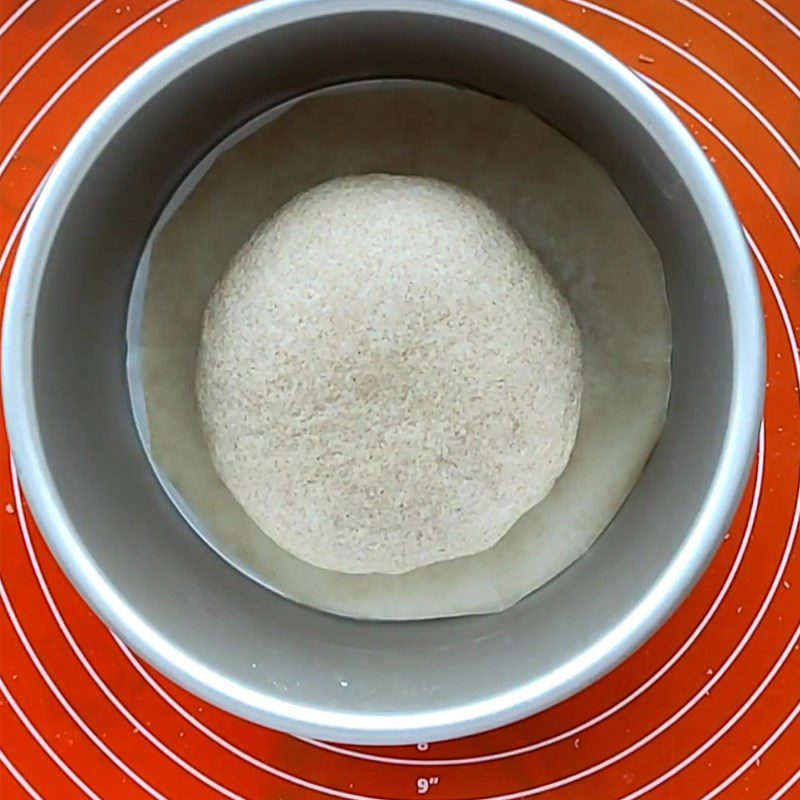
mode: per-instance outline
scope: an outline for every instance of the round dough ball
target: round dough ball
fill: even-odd
[[[488,549],[529,509],[545,497],[567,464],[576,437],[582,391],[580,337],[572,313],[535,256],[510,225],[475,196],[437,180],[379,174],[335,179],[297,196],[257,230],[235,257],[211,296],[204,318],[196,377],[198,406],[212,460],[223,482],[260,528],[287,551],[317,566],[345,572],[397,573]]]

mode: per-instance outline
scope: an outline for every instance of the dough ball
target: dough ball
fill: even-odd
[[[438,180],[375,174],[331,180],[299,195],[263,224],[238,252],[212,294],[204,316],[196,374],[198,408],[212,461],[223,482],[257,525],[286,551],[319,567],[351,573],[400,573],[439,561],[477,553],[494,545],[521,515],[544,498],[566,466],[577,434],[582,389],[580,336],[568,306],[533,253],[508,223],[475,196]]]

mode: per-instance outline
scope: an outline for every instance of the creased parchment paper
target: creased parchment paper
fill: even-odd
[[[466,90],[415,82],[372,82],[310,95],[262,115],[212,151],[184,182],[160,219],[145,250],[133,287],[128,328],[128,371],[135,417],[151,463],[169,496],[196,531],[225,558],[264,585],[289,598],[337,614],[370,619],[416,619],[494,612],[507,608],[567,567],[591,545],[620,507],[644,465],[663,425],[669,392],[671,337],[662,266],[656,249],[608,175],[593,159],[525,108]],[[548,497],[525,514],[489,551],[393,575],[340,573],[317,568],[288,554],[252,522],[217,476],[205,446],[194,395],[195,362],[203,311],[212,290],[231,258],[262,221],[298,193],[335,176],[376,172],[435,177],[468,189],[509,219],[534,249],[570,304],[582,336],[584,385],[579,433],[569,464]]]

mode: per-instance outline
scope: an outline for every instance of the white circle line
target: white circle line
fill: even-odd
[[[776,792],[772,794],[769,800],[779,800],[786,795],[787,792],[796,784],[800,781],[800,769],[798,769]]]
[[[670,50],[683,59],[690,62],[724,89],[749,111],[770,134],[799,170],[800,168],[800,157],[789,144],[783,136],[758,108],[733,85],[703,61],[689,52],[655,31],[640,23],[603,6],[587,0],[561,0],[567,4],[589,9],[601,15],[614,20],[625,26],[633,29]]]
[[[651,77],[642,73],[637,73],[640,78],[682,109],[719,140],[749,174],[765,194],[785,225],[796,245],[800,250],[800,235],[791,218],[770,187],[759,173],[742,154],[739,150],[715,125],[707,120],[691,105]]]
[[[701,798],[701,800],[712,800],[734,782],[755,763],[759,760],[783,733],[800,713],[800,701],[790,713],[773,733],[741,765],[724,780]]]
[[[34,5],[37,0],[28,0],[17,8],[0,26],[0,37],[6,33],[30,7]]]
[[[0,163],[0,175],[4,172],[16,152],[45,115],[55,104],[75,83],[86,72],[99,60],[129,35],[152,19],[161,14],[182,0],[167,0],[144,14],[121,31],[98,50],[74,72],[70,76],[36,113],[10,147],[6,155]]]
[[[24,790],[35,800],[44,800],[8,758],[2,749],[0,749],[0,761],[6,768],[11,775]]]
[[[800,635],[800,626],[772,667],[757,688],[731,718],[706,743],[693,754],[692,761],[696,758],[732,727],[738,720],[758,699],[777,674],[792,651]],[[521,800],[548,791],[560,788],[597,771],[607,766],[610,758],[598,765],[588,768],[567,779],[563,779],[533,788],[505,794],[479,798],[474,800]],[[632,793],[618,800],[635,800],[682,769],[685,763],[681,762],[678,769],[674,768],[675,772],[671,771]],[[688,758],[683,761],[689,763]]]
[[[57,701],[93,744],[116,766],[151,796],[160,800],[169,800],[164,796],[136,773],[103,742],[68,701],[43,665],[21,626],[3,582],[0,577],[0,600],[13,627],[31,662]],[[23,513],[21,507],[18,513]]]
[[[34,190],[21,212],[10,233],[8,239],[0,257],[0,273],[1,275],[9,255],[13,247],[17,237],[22,229],[40,193],[46,179],[48,172]]]
[[[792,321],[774,276],[768,266],[765,258],[748,229],[743,227],[745,238],[755,257],[757,262],[765,277],[776,300],[788,336],[799,387],[800,385],[800,350]]]
[[[762,680],[757,689],[727,722],[719,729],[700,747],[669,770],[639,789],[618,799],[621,800],[635,800],[665,782],[699,757],[718,741],[747,712],[770,684],[793,650],[800,636],[800,627],[797,627],[781,655],[767,674]]]
[[[784,15],[776,9],[766,0],[754,0],[758,5],[779,22],[798,38],[800,38],[800,29],[796,26]]]
[[[725,33],[754,57],[792,92],[800,100],[800,90],[786,74],[759,49],[736,31],[718,18],[689,0],[671,0],[693,12],[707,21],[712,25]]]
[[[72,782],[93,800],[102,800],[59,756],[42,736],[26,715],[6,686],[4,682],[0,677],[0,691],[17,717],[33,738],[51,759]]]
[[[9,80],[0,91],[0,102],[1,104],[14,88],[35,65],[62,37],[85,17],[95,8],[107,0],[94,0],[82,8],[77,14],[72,17],[47,40],[20,68]]]

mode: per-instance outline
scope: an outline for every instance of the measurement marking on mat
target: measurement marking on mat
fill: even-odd
[[[439,776],[430,776],[428,777],[421,777],[417,779],[417,794],[422,795],[426,794],[433,787],[439,784]]]

